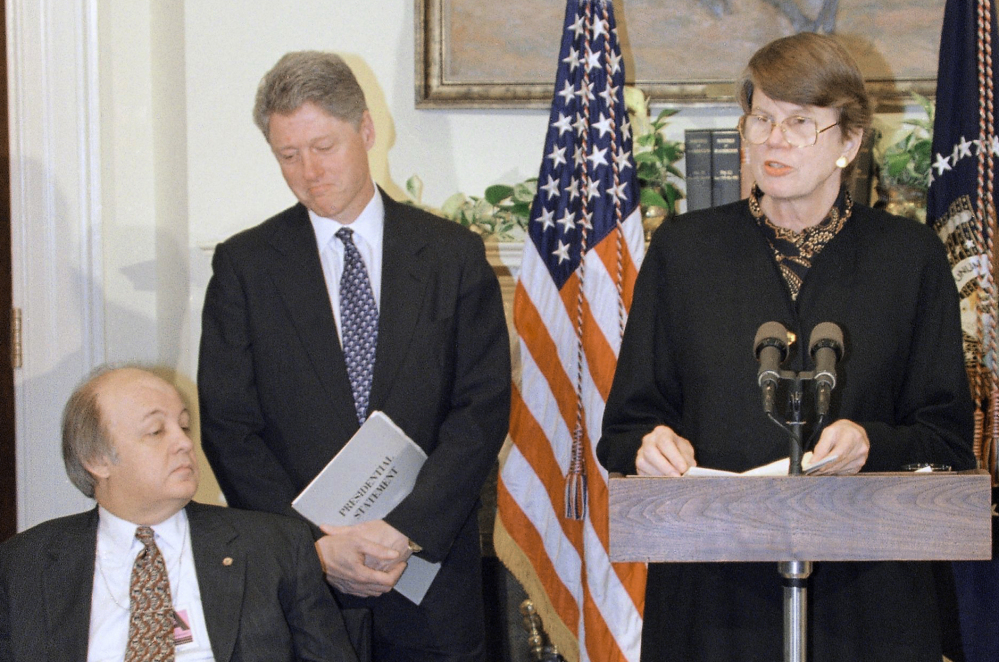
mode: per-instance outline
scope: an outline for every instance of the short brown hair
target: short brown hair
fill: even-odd
[[[843,46],[832,37],[806,32],[774,40],[761,48],[752,56],[745,71],[736,84],[736,96],[744,112],[750,113],[753,93],[757,89],[772,99],[804,106],[831,107],[839,110],[839,126],[844,135],[860,130],[863,141],[872,124],[872,104],[857,64]],[[855,160],[844,169],[843,177],[844,183],[852,178],[855,168]]]
[[[363,92],[355,76],[344,60],[336,54],[318,51],[298,51],[285,54],[263,78],[258,87],[253,114],[255,123],[269,141],[269,119],[272,114],[290,114],[307,102],[312,102],[334,117],[352,124],[358,128],[367,106]]]

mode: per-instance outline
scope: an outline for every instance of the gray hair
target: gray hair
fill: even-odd
[[[269,119],[272,114],[290,114],[307,102],[312,102],[329,114],[358,128],[367,107],[363,92],[352,71],[340,56],[332,53],[316,51],[287,52],[263,78],[258,87],[253,114],[255,123],[262,132],[265,138],[269,140]]]
[[[63,411],[62,426],[62,453],[66,471],[71,482],[87,497],[94,498],[96,479],[86,468],[85,463],[107,458],[117,462],[117,455],[106,426],[102,419],[99,404],[97,383],[106,375],[120,367],[106,364],[95,368],[72,393]]]

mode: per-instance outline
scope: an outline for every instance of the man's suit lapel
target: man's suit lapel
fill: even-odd
[[[240,623],[246,572],[246,557],[244,548],[234,543],[239,534],[232,526],[212,515],[211,509],[192,502],[187,507],[190,528],[191,542],[203,611],[214,657],[217,662],[225,662],[232,658]]]
[[[305,206],[297,205],[285,224],[276,229],[269,242],[282,256],[270,267],[270,274],[280,294],[298,334],[330,399],[338,409],[333,414],[339,417],[354,412],[350,386],[339,341],[313,230]],[[349,403],[349,408],[340,403]]]
[[[87,660],[91,606],[96,554],[96,542],[98,515],[96,507],[93,511],[71,519],[63,537],[58,542],[58,547],[47,550],[47,568],[42,579],[42,589],[44,594],[46,639],[48,651],[47,659],[54,662]]]
[[[405,207],[391,200],[379,190],[385,201],[385,222],[383,240],[382,281],[376,356],[370,400],[372,410],[377,409],[388,397],[397,371],[403,362],[421,312],[430,267],[420,255],[429,239],[419,234],[407,220]]]

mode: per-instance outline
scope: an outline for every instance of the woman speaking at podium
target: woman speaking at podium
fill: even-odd
[[[871,122],[871,103],[856,63],[833,38],[805,32],[771,42],[754,55],[736,89],[744,114],[738,124],[756,185],[748,200],[683,215],[656,231],[640,273],[596,452],[607,470],[644,475],[680,475],[693,465],[739,472],[788,456],[788,435],[766,418],[761,401],[753,339],[762,324],[777,321],[789,330],[785,371],[813,370],[807,339],[818,323],[833,322],[841,328],[845,345],[830,406],[830,419],[815,440],[807,424],[802,438],[812,443],[813,463],[835,455],[818,473],[833,474],[899,470],[908,463],[946,463],[956,470],[973,468],[971,399],[963,362],[958,296],[942,243],[927,226],[854,203],[847,190],[856,156]],[[782,592],[775,563],[650,564],[646,595],[642,661],[781,660],[783,636]],[[808,590],[808,659],[814,662],[872,661],[940,662],[941,648],[934,584],[927,563],[815,563]],[[816,422],[806,397],[806,421]]]

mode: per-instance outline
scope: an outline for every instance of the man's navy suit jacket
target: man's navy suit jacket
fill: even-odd
[[[405,628],[482,629],[476,508],[481,487],[507,434],[510,399],[509,341],[498,281],[487,261],[481,238],[457,224],[396,202],[379,190],[385,207],[379,325],[369,408],[383,411],[429,455],[412,492],[385,520],[423,547],[422,557],[444,563],[420,608],[429,621],[393,623],[393,633]],[[290,503],[359,429],[351,391],[313,229],[306,208],[299,204],[217,245],[204,308],[198,375],[202,444],[230,506],[292,514]],[[478,612],[478,622],[461,620]]]

